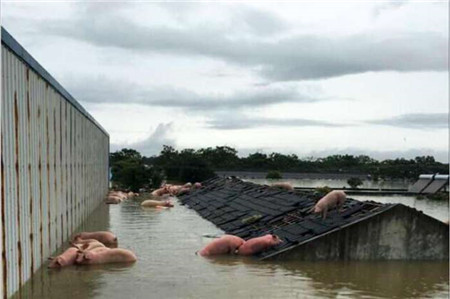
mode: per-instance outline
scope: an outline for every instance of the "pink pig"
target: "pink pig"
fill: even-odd
[[[108,204],[118,204],[122,202],[123,200],[122,198],[115,195],[110,195],[105,199],[105,203]]]
[[[242,246],[238,249],[237,254],[246,256],[256,254],[264,251],[272,247],[281,243],[282,243],[282,241],[278,236],[270,234],[268,234],[261,237],[258,237],[247,240]]]
[[[77,243],[77,241],[81,240],[90,239],[94,239],[104,244],[104,245],[116,247],[118,242],[117,238],[113,233],[106,231],[98,231],[96,232],[83,232],[75,235],[72,240],[72,243]]]
[[[290,191],[294,190],[294,189],[291,183],[285,182],[277,182],[279,183],[275,183],[270,186],[273,188],[279,188]]]
[[[94,239],[90,239],[86,240],[83,240],[79,241],[76,243],[72,243],[72,246],[78,249],[79,251],[80,252],[89,251],[93,249],[101,247],[105,247],[106,246],[102,243]]]
[[[48,258],[52,260],[51,261],[48,266],[48,268],[58,268],[66,266],[73,265],[74,264],[77,257],[78,249],[73,247],[68,248],[68,249],[58,256],[54,258]]]
[[[236,250],[246,242],[243,239],[239,237],[231,235],[224,235],[219,238],[214,240],[197,253],[202,256],[206,256],[226,254],[230,253],[231,254],[235,254]]]
[[[328,209],[334,208],[335,207],[339,210],[340,207],[342,207],[346,199],[346,195],[344,191],[337,190],[333,190],[320,199],[311,210],[315,213],[322,213],[324,220],[326,216]]]
[[[172,207],[174,206],[172,202],[168,200],[164,201],[152,200],[146,200],[141,203],[142,208],[143,207]]]
[[[173,185],[167,184],[162,187],[153,191],[151,194],[153,196],[163,196],[165,194],[170,194],[170,187]]]
[[[83,250],[85,251],[79,250],[76,258],[76,262],[77,264],[81,264],[84,260],[85,254],[88,252],[94,252],[98,253],[109,250],[111,249],[107,247],[98,247],[88,250]]]
[[[98,248],[79,254],[77,258],[77,263],[82,264],[95,264],[118,263],[128,263],[135,262],[137,259],[136,255],[131,251],[129,250],[118,248],[114,249],[102,248]]]

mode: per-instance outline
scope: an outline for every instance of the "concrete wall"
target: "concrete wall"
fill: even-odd
[[[343,228],[313,240],[273,257],[273,259],[320,260],[449,260],[449,226],[444,223],[411,208],[399,204],[386,211],[370,218]]]
[[[2,52],[1,139],[1,244],[2,256],[1,275],[2,297],[10,296],[20,288],[57,248],[61,246],[102,200],[108,189],[108,171],[109,135],[30,55],[2,28]]]

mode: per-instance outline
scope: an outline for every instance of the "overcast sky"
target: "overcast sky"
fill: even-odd
[[[363,3],[354,1],[268,2],[85,2],[1,2],[2,24],[36,60],[48,70],[109,132],[113,150],[125,147],[136,148],[145,155],[159,154],[163,144],[172,145],[179,149],[226,145],[236,148],[241,156],[254,152],[296,154],[300,157],[319,157],[335,154],[365,154],[378,159],[432,155],[440,161],[448,162],[448,117],[449,105],[448,60],[448,1],[376,1]]]

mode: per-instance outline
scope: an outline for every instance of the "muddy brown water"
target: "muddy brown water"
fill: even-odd
[[[214,225],[198,216],[196,212],[176,203],[175,208],[163,210],[142,209],[137,201],[128,201],[118,205],[107,206],[102,204],[90,217],[82,230],[112,230],[118,237],[120,247],[132,250],[138,255],[138,262],[128,265],[73,266],[61,269],[49,269],[42,267],[13,298],[68,298],[248,298],[449,298],[449,262],[330,262],[260,261],[255,259],[230,256],[208,259],[194,255],[196,251],[212,240],[203,236],[209,234],[213,235],[222,233]],[[421,201],[421,210],[438,219],[448,219],[448,203],[438,203],[427,201]],[[408,198],[396,198],[376,197],[375,200],[388,202],[405,201],[411,205],[416,204]],[[359,198],[364,200],[373,198]]]

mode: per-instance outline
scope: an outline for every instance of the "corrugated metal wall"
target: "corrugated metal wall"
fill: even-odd
[[[71,234],[85,219],[102,200],[108,189],[108,166],[109,136],[90,116],[62,95],[60,85],[56,86],[43,77],[40,70],[32,67],[27,63],[31,56],[24,60],[15,50],[2,43],[1,151],[1,203],[2,284],[4,296],[9,296],[19,289],[54,251],[66,241]]]

